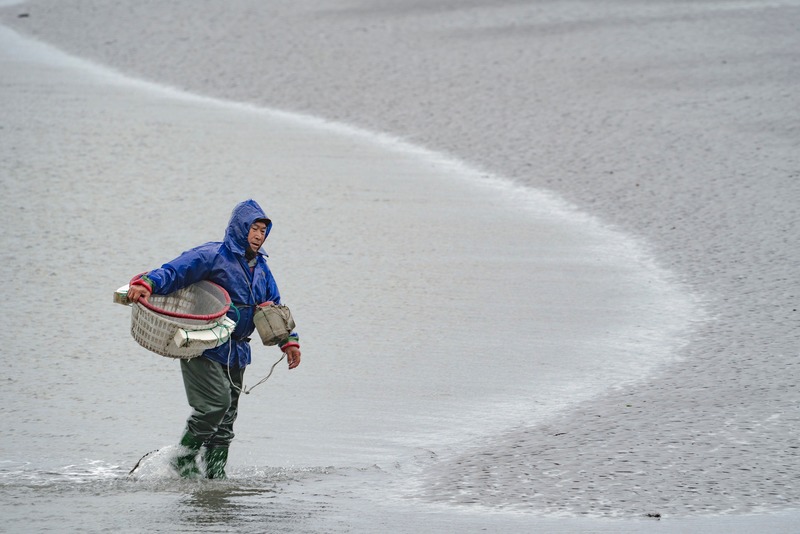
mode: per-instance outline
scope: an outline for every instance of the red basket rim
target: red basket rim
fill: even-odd
[[[223,309],[219,313],[204,315],[198,315],[174,312],[160,308],[152,304],[144,298],[140,298],[137,303],[154,312],[163,315],[175,318],[203,321],[208,321],[217,319],[227,314],[230,308],[230,298],[228,292],[220,285],[205,279],[204,281],[220,289],[225,297],[226,303]],[[142,277],[146,273],[142,273],[131,279],[131,284]]]

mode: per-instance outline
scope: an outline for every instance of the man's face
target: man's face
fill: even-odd
[[[266,238],[266,231],[267,225],[263,222],[256,222],[251,225],[248,236],[248,243],[252,251],[257,253],[263,244]]]

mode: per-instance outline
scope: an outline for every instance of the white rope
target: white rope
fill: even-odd
[[[244,393],[248,394],[256,387],[260,385],[268,380],[272,374],[276,366],[286,357],[285,351],[282,355],[272,366],[269,373],[263,378],[253,386],[249,388],[245,388]]]
[[[231,386],[241,393],[248,394],[256,387],[267,381],[273,373],[276,366],[286,357],[286,353],[284,351],[281,357],[273,364],[268,374],[253,386],[248,389],[243,382],[242,387],[237,386],[233,380],[230,371],[233,338],[232,337],[228,339],[229,351],[226,369]]]
[[[231,355],[233,338],[229,338],[229,348],[227,372],[231,385],[241,393],[248,394],[256,387],[260,385],[270,378],[276,366],[286,357],[286,353],[283,351],[281,358],[276,361],[272,366],[268,374],[251,388],[247,388],[243,383],[241,388],[234,384],[230,372]],[[248,275],[248,272],[240,261],[239,264],[245,272],[245,276],[251,296],[253,302],[252,306],[257,306],[258,299],[256,299],[253,291],[252,284]]]

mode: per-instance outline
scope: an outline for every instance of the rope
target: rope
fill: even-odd
[[[231,302],[227,304],[232,308],[233,308],[236,313],[236,317],[237,317],[235,322],[238,323],[241,318],[241,314],[238,307],[233,304],[233,302]]]
[[[244,394],[248,394],[256,387],[262,384],[268,380],[272,374],[276,366],[286,357],[285,351],[282,355],[272,366],[269,373],[263,378],[253,386],[248,389],[245,389]]]
[[[248,389],[244,384],[240,387],[234,383],[230,372],[231,344],[229,343],[228,365],[226,369],[229,380],[232,387],[242,393],[249,395],[253,389],[267,381],[273,373],[276,366],[286,357],[286,352],[282,353],[281,357],[273,364],[268,374],[253,386]]]
[[[248,389],[244,384],[240,387],[234,383],[230,370],[232,353],[232,346],[234,339],[229,335],[228,343],[229,347],[226,370],[231,386],[238,391],[247,395],[256,387],[267,381],[273,373],[275,368],[286,356],[285,351],[282,355],[272,366],[268,374],[253,386]],[[241,317],[239,309],[231,302],[230,305],[235,311],[237,315],[237,324]]]

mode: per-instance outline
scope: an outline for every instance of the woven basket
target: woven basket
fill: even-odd
[[[167,295],[151,295],[147,300],[141,299],[132,306],[131,325],[131,335],[143,347],[160,355],[174,358],[189,359],[199,356],[205,350],[221,345],[228,340],[235,324],[225,316],[230,306],[230,299],[226,290],[213,282],[201,281]],[[190,339],[188,332],[213,331],[213,336],[204,335],[198,337],[207,339]]]

